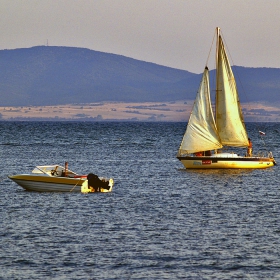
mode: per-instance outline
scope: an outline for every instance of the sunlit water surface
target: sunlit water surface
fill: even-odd
[[[187,171],[175,157],[185,129],[184,123],[78,123],[2,122],[0,126],[1,181],[0,194],[1,198],[0,269],[0,279],[238,279],[280,279],[280,177],[279,166],[264,170],[229,170]],[[113,177],[116,182],[111,194],[48,193],[27,192],[6,177],[10,174],[29,173],[35,165],[62,164],[69,161],[69,169],[84,174],[91,172],[107,177]],[[263,148],[271,151],[280,163],[280,124],[270,123],[256,124],[248,123],[247,127],[254,146],[254,151]],[[257,130],[265,131],[264,143]]]

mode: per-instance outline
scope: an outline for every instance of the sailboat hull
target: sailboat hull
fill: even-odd
[[[274,158],[260,157],[207,157],[203,156],[199,157],[183,156],[185,157],[177,157],[183,164],[187,169],[262,169],[271,167],[276,164]]]

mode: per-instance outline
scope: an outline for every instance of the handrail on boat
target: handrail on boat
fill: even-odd
[[[41,171],[45,174],[50,175],[48,176],[52,176],[45,171],[37,166],[34,168],[36,168]]]

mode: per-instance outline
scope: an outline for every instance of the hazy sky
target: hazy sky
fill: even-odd
[[[0,0],[0,49],[8,49],[23,48],[41,45],[62,46],[84,47],[95,50],[123,55],[137,59],[198,73],[203,71],[211,45],[216,25],[220,26],[234,64],[249,67],[273,67],[280,68],[280,0],[118,0]],[[214,64],[208,66],[213,69]]]

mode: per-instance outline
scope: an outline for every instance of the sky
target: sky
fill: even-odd
[[[233,64],[248,67],[267,67],[280,68],[280,0],[0,0],[0,49],[8,49],[27,48],[40,45],[80,47],[98,51],[117,54],[170,67],[186,70],[195,73],[202,73],[205,66],[217,25],[221,28]],[[214,68],[214,63],[208,67]]]

